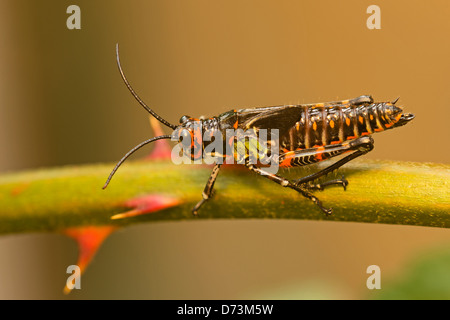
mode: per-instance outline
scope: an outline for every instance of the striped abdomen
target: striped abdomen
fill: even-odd
[[[356,106],[340,105],[328,106],[324,105],[304,106],[301,112],[299,121],[292,127],[284,137],[281,137],[281,147],[286,150],[304,149],[338,143],[385,130],[393,126],[400,117],[396,115],[397,109],[392,103],[386,102],[381,103],[375,103]]]

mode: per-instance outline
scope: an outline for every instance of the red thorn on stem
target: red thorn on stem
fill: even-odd
[[[145,159],[150,160],[154,160],[171,159],[171,152],[172,150],[167,140],[166,139],[162,139],[155,142],[155,146],[151,152]],[[164,135],[163,131],[161,127],[160,122],[153,117],[150,117],[150,123],[155,136],[159,136]]]
[[[85,226],[81,227],[66,228],[63,232],[64,234],[74,239],[78,243],[79,251],[77,265],[80,269],[80,275],[84,272],[87,267],[92,260],[98,250],[100,246],[104,241],[111,233],[117,229],[117,226]],[[67,294],[71,292],[71,289],[66,285],[64,288],[64,293]]]
[[[125,206],[133,209],[129,210],[129,211],[112,216],[111,219],[118,219],[127,218],[150,213],[157,212],[164,209],[175,206],[181,203],[178,198],[155,194],[152,194],[141,197],[131,199],[125,202]]]

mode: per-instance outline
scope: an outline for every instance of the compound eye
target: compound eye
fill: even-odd
[[[186,115],[183,115],[180,119],[179,121],[181,125],[182,124],[186,122],[190,119],[190,117]]]

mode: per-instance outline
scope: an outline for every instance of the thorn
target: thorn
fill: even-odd
[[[92,260],[98,250],[100,246],[109,235],[119,227],[113,226],[83,226],[79,227],[68,228],[63,231],[64,234],[74,239],[78,244],[79,251],[77,265],[80,269],[80,275],[83,273]],[[63,292],[68,295],[72,290],[65,285]]]
[[[163,159],[171,159],[171,155],[172,149],[166,139],[162,139],[155,142],[155,146],[148,156],[144,159],[150,160]],[[155,135],[155,136],[159,136],[164,135],[160,122],[156,119],[150,115],[149,120],[150,118],[150,124]]]
[[[115,220],[120,219],[132,217],[145,214],[157,212],[162,210],[168,208],[175,206],[181,203],[181,202],[178,198],[155,194],[151,194],[142,197],[134,198],[125,202],[124,206],[132,209],[123,213],[120,213],[112,216],[111,219]]]

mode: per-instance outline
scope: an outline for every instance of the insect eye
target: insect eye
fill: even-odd
[[[187,122],[190,118],[189,116],[185,115],[181,117],[179,121],[181,124]]]

